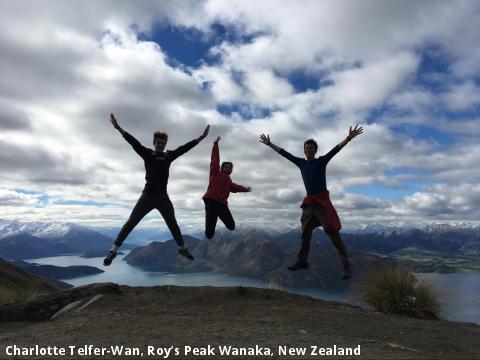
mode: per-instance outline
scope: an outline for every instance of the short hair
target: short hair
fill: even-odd
[[[153,136],[153,144],[155,144],[156,139],[164,139],[168,141],[168,134],[163,132],[157,131],[156,131]]]
[[[317,142],[313,139],[309,139],[304,142],[304,148],[305,146],[305,145],[310,144],[314,146],[315,151],[316,153],[318,149],[318,145]]]
[[[233,163],[228,161],[223,161],[225,162],[222,162],[221,166],[221,170],[223,170],[224,166],[228,164],[232,166],[233,169]]]

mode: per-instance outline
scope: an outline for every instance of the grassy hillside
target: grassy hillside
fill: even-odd
[[[28,273],[21,269],[10,264],[2,259],[0,259],[0,303],[22,301],[27,300],[38,294],[49,293],[58,290],[58,287],[46,280],[34,275]]]

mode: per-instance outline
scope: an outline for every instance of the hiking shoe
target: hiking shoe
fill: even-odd
[[[103,264],[104,266],[108,266],[112,263],[113,259],[117,256],[117,253],[111,250],[110,250],[107,255],[104,259]]]
[[[352,267],[351,266],[347,266],[343,268],[342,273],[342,279],[345,280],[350,279],[352,277],[353,273]]]
[[[287,267],[291,271],[295,271],[301,269],[308,269],[309,267],[309,266],[308,262],[302,262],[298,261],[293,264]]]
[[[190,253],[188,250],[188,248],[183,248],[185,249],[180,249],[179,248],[178,253],[186,258],[191,261],[195,260],[194,259],[194,258]]]

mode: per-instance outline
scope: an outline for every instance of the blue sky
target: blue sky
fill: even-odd
[[[197,69],[203,65],[214,66],[219,62],[219,58],[213,55],[208,51],[225,41],[240,44],[251,43],[255,35],[241,37],[233,30],[220,24],[212,24],[208,35],[195,29],[162,24],[154,26],[152,31],[148,36],[144,34],[140,35],[140,40],[156,42],[168,58],[171,65],[189,69]],[[449,81],[433,81],[428,77],[432,76],[449,78],[452,57],[441,45],[428,43],[414,49],[420,58],[416,72],[409,81],[411,86],[420,88],[434,96],[448,92],[448,87],[452,85]],[[435,116],[447,117],[450,121],[469,119],[476,120],[480,113],[480,101],[472,109],[456,111],[452,111],[445,107],[432,107],[427,114],[432,117],[432,121],[421,125],[402,124],[390,127],[393,132],[416,140],[436,143],[447,150],[451,146],[461,144],[462,136],[436,128],[434,120]],[[387,187],[380,184],[356,185],[346,189],[351,192],[379,198],[393,198],[411,195],[422,190],[422,186],[433,185],[440,182],[428,176],[428,172],[420,168],[413,169],[405,168],[394,168],[385,170],[384,175],[392,178],[398,175],[416,174],[426,176],[426,179],[403,180],[396,186]],[[297,93],[317,90],[322,86],[332,86],[332,82],[326,81],[323,73],[318,74],[308,73],[307,69],[296,69],[284,75],[285,78],[294,88]],[[255,116],[266,118],[271,115],[272,109],[257,107],[254,115],[244,109],[249,104],[234,104],[218,104],[216,110],[224,116],[228,117],[237,112],[243,121],[247,121]],[[372,108],[365,122],[373,123],[384,115],[397,110],[386,103]],[[236,75],[236,82],[241,83],[242,75]],[[264,35],[260,33],[256,36]]]
[[[4,218],[72,221],[98,226],[122,226],[143,187],[144,166],[121,137],[110,126],[107,115],[114,111],[122,126],[149,147],[153,130],[169,132],[171,149],[199,135],[207,124],[211,124],[211,135],[171,167],[169,190],[180,221],[185,221],[185,229],[202,228],[204,214],[201,197],[208,183],[208,162],[212,139],[222,135],[221,156],[236,163],[232,180],[255,188],[251,194],[232,194],[230,202],[239,224],[259,226],[263,224],[298,225],[298,206],[305,193],[298,170],[257,141],[260,133],[269,133],[276,144],[301,157],[303,140],[313,137],[318,140],[320,156],[346,137],[349,126],[360,123],[366,130],[335,157],[327,168],[327,184],[344,225],[357,226],[371,222],[447,222],[478,221],[480,200],[479,178],[480,92],[479,4],[474,1],[428,1],[388,3],[373,0],[362,3],[304,1],[301,6],[290,0],[274,6],[269,2],[233,1],[143,2],[137,5],[104,0],[95,6],[76,2],[49,1],[28,7],[0,1],[2,22],[0,66],[3,83],[0,87],[0,165],[2,169],[0,194]],[[146,226],[165,227],[158,214],[150,214],[142,224]]]

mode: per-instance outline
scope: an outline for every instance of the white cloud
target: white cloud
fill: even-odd
[[[418,59],[410,53],[392,54],[389,58],[366,64],[359,68],[355,68],[336,73],[329,77],[333,80],[334,85],[324,89],[325,103],[335,105],[342,110],[353,111],[372,108],[380,105],[407,80],[409,76],[415,72],[418,65]]]
[[[464,194],[478,178],[479,146],[469,138],[478,131],[478,119],[462,119],[454,122],[444,118],[429,119],[429,110],[439,106],[453,110],[467,110],[478,105],[478,88],[471,78],[479,72],[477,38],[479,23],[475,2],[327,2],[211,1],[141,1],[104,1],[94,4],[74,1],[0,2],[0,105],[0,168],[0,180],[5,187],[41,192],[58,199],[107,202],[109,206],[65,205],[49,203],[37,208],[37,197],[6,190],[0,196],[5,202],[3,217],[46,220],[54,218],[84,222],[96,220],[121,226],[144,184],[143,162],[107,121],[110,111],[116,114],[122,126],[149,147],[154,130],[169,132],[169,148],[174,148],[198,136],[207,123],[213,124],[210,137],[172,164],[169,188],[180,221],[202,226],[203,206],[201,199],[208,181],[208,161],[213,137],[222,135],[221,156],[234,162],[234,181],[255,187],[251,194],[232,194],[231,206],[239,222],[264,220],[271,223],[297,222],[304,189],[298,169],[258,142],[259,133],[270,133],[273,141],[301,157],[304,139],[317,138],[321,155],[347,136],[348,126],[363,122],[365,131],[330,162],[327,173],[329,186],[346,221],[359,222],[368,219],[435,215],[428,208],[449,209],[436,214],[443,218],[464,218],[467,214]],[[219,56],[219,62],[192,69],[170,67],[167,53],[155,43],[138,40],[137,31],[149,32],[155,22],[199,29],[212,36],[212,23],[221,23],[238,37],[250,37],[249,42],[224,42],[210,50]],[[382,184],[392,188],[400,186],[405,177],[385,175],[385,171],[402,167],[430,172],[410,178],[441,182],[445,188],[432,188],[393,202],[345,192],[352,185]],[[412,83],[421,62],[418,49],[431,42],[443,47],[452,56],[447,91],[442,96]],[[454,132],[462,140],[446,148],[428,139],[415,139],[394,129],[400,123],[432,125],[432,121],[440,130]],[[287,80],[292,71],[299,71],[323,81],[321,89],[300,92]],[[241,104],[254,118],[244,122],[239,113],[226,118],[214,110],[220,104]],[[410,112],[409,118],[391,111],[387,118],[365,123],[370,112],[385,103],[399,112]],[[452,198],[440,192],[449,188],[463,193]],[[275,111],[264,117],[257,108],[270,108]],[[147,221],[160,222],[154,213]]]
[[[37,205],[39,200],[37,195],[21,193],[8,189],[2,188],[4,189],[0,189],[0,205],[2,208],[2,212],[6,210],[4,209],[11,206],[15,207],[29,206],[33,206]]]
[[[270,71],[263,70],[263,71],[250,72],[247,76],[245,84],[251,94],[250,97],[249,102],[262,104],[264,106],[269,107],[273,107],[280,102],[286,102],[283,99],[290,97],[293,93],[293,87],[285,80],[277,77]]]
[[[214,97],[219,103],[228,104],[237,101],[242,98],[243,90],[241,86],[237,85],[233,78],[231,73],[226,69],[208,66],[205,66],[193,72],[193,77],[201,84],[207,83],[207,85]]]
[[[476,105],[480,104],[480,87],[476,86],[473,82],[469,81],[452,87],[452,88],[448,93],[444,95],[444,100],[447,105],[450,109],[454,111],[463,110],[469,110]]]

